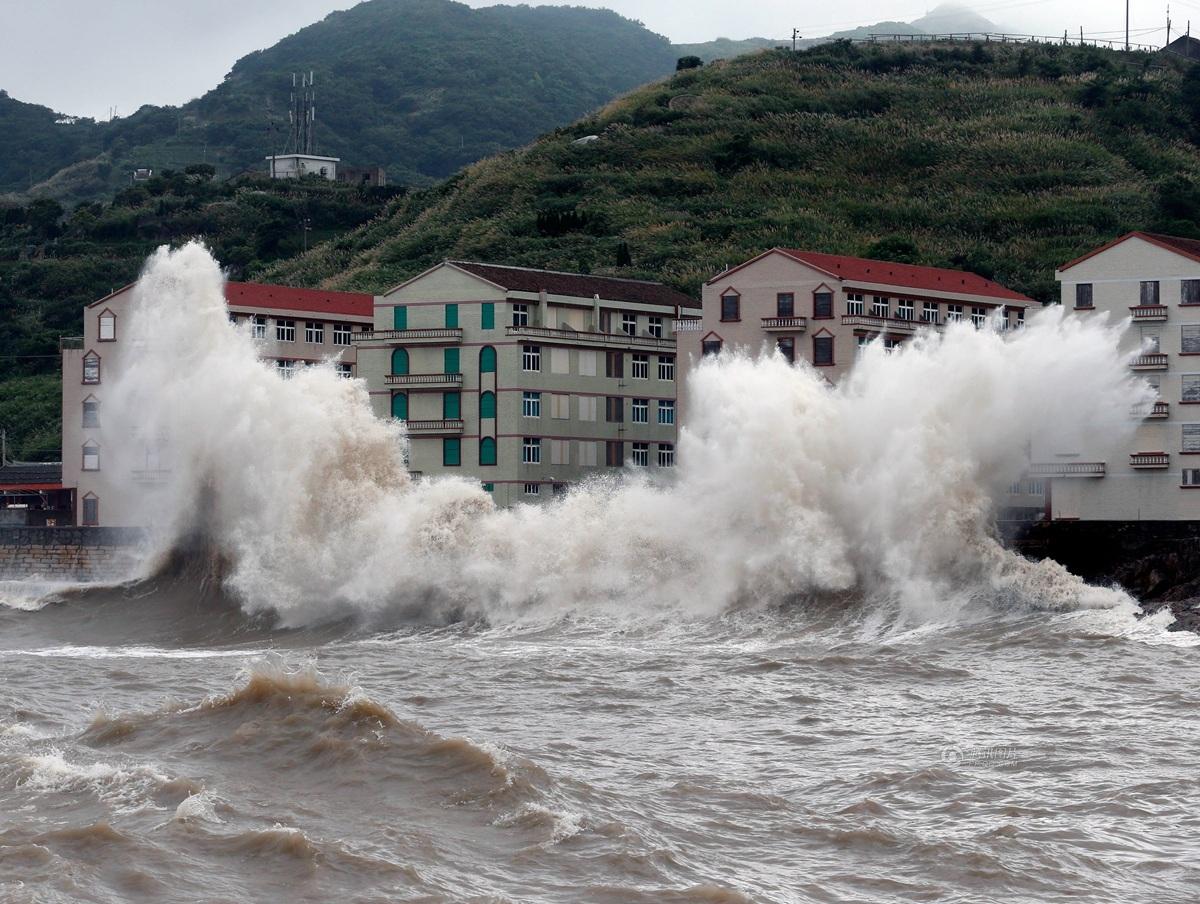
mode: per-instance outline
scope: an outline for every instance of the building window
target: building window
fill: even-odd
[[[634,442],[632,445],[632,463],[636,466],[647,467],[649,464],[649,444],[644,442]]]
[[[579,441],[577,444],[577,463],[581,466],[595,467],[597,464],[597,444],[593,441]]]
[[[1182,433],[1182,452],[1200,452],[1200,423],[1186,424],[1181,425]]]
[[[1185,486],[1200,486],[1200,468],[1183,469],[1181,483]]]
[[[922,312],[922,321],[928,323],[937,324],[939,321],[939,304],[935,302],[924,302]]]
[[[1158,354],[1161,352],[1160,341],[1160,336],[1156,335],[1143,335],[1143,343],[1146,354]]]
[[[100,384],[100,358],[95,352],[90,352],[83,357],[82,384]]]
[[[613,423],[624,423],[624,399],[620,397],[606,397],[606,422]]]
[[[481,393],[479,403],[479,414],[480,418],[496,418],[496,397],[494,393],[490,391],[485,391]]]
[[[480,326],[481,330],[493,330],[495,326],[495,304],[492,302],[483,302],[481,306]]]
[[[898,299],[897,306],[896,317],[901,320],[912,321],[915,317],[915,310],[914,301],[907,299]]]
[[[664,335],[664,329],[663,318],[660,316],[650,316],[647,320],[647,329],[650,336],[661,339]]]
[[[665,381],[673,381],[675,373],[675,358],[672,356],[659,356],[658,361],[658,379]]]
[[[348,379],[353,378],[353,365],[346,362],[338,362],[336,365],[336,371],[339,376]]]
[[[794,363],[795,359],[795,337],[779,337],[777,340],[777,348],[784,358],[790,363]]]
[[[402,305],[397,305],[393,307],[393,329],[399,331],[403,331],[407,330],[407,308]]]
[[[1084,283],[1080,283],[1075,285],[1075,309],[1090,309],[1094,307],[1093,296],[1093,288],[1092,284]]]
[[[890,313],[890,298],[883,296],[874,296],[873,299],[872,311],[871,312],[873,316],[882,317],[888,317]]]
[[[541,464],[541,439],[538,437],[525,437],[522,444],[523,458],[523,463],[529,465]]]
[[[265,340],[267,336],[267,317],[260,315],[254,315],[251,320],[251,335],[253,339]]]
[[[1160,285],[1158,281],[1140,281],[1140,305],[1145,306],[1155,306],[1159,304],[1159,289]]]
[[[308,343],[319,344],[324,342],[324,324],[320,322],[306,321],[305,326],[305,341]]]
[[[721,314],[720,319],[724,322],[740,320],[740,296],[733,293],[721,296]]]
[[[1181,382],[1181,402],[1190,403],[1200,402],[1200,374],[1185,374],[1181,374],[1180,380]]]
[[[624,333],[630,336],[636,335],[637,318],[635,314],[625,313],[622,316],[622,323],[621,328]]]
[[[457,374],[461,373],[460,360],[460,348],[447,348],[443,350],[443,360],[444,366],[443,373],[450,374]]]
[[[391,405],[391,411],[392,417],[398,420],[407,420],[408,406],[407,394],[402,393],[393,394]]]
[[[479,448],[479,464],[482,466],[495,466],[497,463],[497,447],[496,440],[491,437],[484,437],[480,439]]]
[[[98,317],[98,335],[99,341],[116,341],[115,330],[116,316],[110,311],[105,311]]]
[[[347,323],[334,323],[332,331],[332,341],[334,346],[349,346],[351,343],[351,325]]]
[[[96,428],[100,427],[98,414],[99,402],[93,399],[89,399],[82,402],[82,427],[87,428]]]
[[[551,403],[551,418],[556,419],[565,420],[570,418],[570,395],[561,393],[556,393],[550,395]]]
[[[1189,305],[1194,304],[1200,304],[1200,279],[1185,279],[1181,281],[1181,304]]]
[[[540,418],[541,402],[541,393],[525,391],[522,395],[522,416],[528,418]]]
[[[1200,354],[1200,324],[1185,324],[1181,326],[1181,342],[1180,349],[1182,354]]]
[[[884,337],[883,342],[883,347],[885,351],[891,351],[900,347],[902,340]]]
[[[871,344],[872,338],[866,335],[858,335],[856,338],[856,356],[861,356]]]
[[[794,293],[777,293],[776,302],[776,316],[779,318],[791,318],[795,316]]]
[[[649,414],[649,399],[631,399],[631,422],[641,424],[649,423],[648,412]]]
[[[461,420],[461,392],[457,391],[443,392],[443,406],[442,419],[449,421]]]
[[[85,526],[98,526],[99,522],[98,512],[99,508],[98,498],[91,494],[83,496],[82,503],[82,524]]]
[[[231,312],[229,315],[229,323],[235,327],[239,326],[240,319],[238,314]]]
[[[458,328],[459,324],[458,315],[458,304],[446,304],[444,307],[444,326],[451,329]]]
[[[594,396],[578,396],[579,420],[589,422],[595,422],[598,417],[598,398]]]
[[[524,327],[529,325],[529,309],[527,304],[515,303],[512,306],[512,326],[517,327]]]
[[[280,342],[294,342],[296,333],[294,320],[276,320],[276,340]]]
[[[675,448],[673,444],[659,444],[657,452],[657,461],[659,467],[673,467],[675,462]]]
[[[536,483],[525,483],[523,489],[524,495],[535,496],[540,495],[540,484]]]
[[[671,400],[659,400],[657,407],[657,422],[661,425],[675,425],[675,401]]]
[[[391,356],[391,373],[394,375],[406,375],[409,371],[409,355],[407,350],[402,348],[394,349]]]
[[[1015,330],[1021,328],[1025,325],[1025,318],[1026,312],[1024,308],[1016,309],[1016,316],[1014,326]]]
[[[847,293],[846,312],[847,315],[863,315],[865,312],[863,295],[860,293]]]
[[[494,483],[488,482],[482,484],[483,491],[490,493],[494,492]]]
[[[96,471],[100,470],[100,446],[94,442],[88,441],[82,448],[82,470],[87,471]]]
[[[813,362],[815,366],[830,366],[834,364],[834,338],[831,336],[817,336],[813,338]]]
[[[972,307],[971,314],[972,323],[977,328],[981,328],[985,325],[987,317],[987,309],[982,307]]]
[[[570,464],[569,458],[570,444],[568,440],[555,439],[550,441],[550,462],[552,466],[565,466]]]
[[[552,347],[550,350],[550,369],[552,374],[570,374],[570,349],[559,347]]]
[[[611,467],[624,467],[624,443],[620,441],[607,441],[605,444],[605,465]]]
[[[448,467],[456,467],[461,465],[461,438],[443,438],[443,466]]]
[[[816,291],[813,295],[813,313],[814,319],[828,319],[833,317],[833,296],[831,292],[827,291]]]
[[[610,351],[605,352],[606,364],[606,377],[613,378],[624,378],[624,353],[620,351]]]
[[[946,319],[948,323],[953,322],[959,322],[963,320],[963,306],[959,304],[948,304]]]
[[[276,363],[277,372],[280,377],[285,380],[291,379],[295,373],[295,361],[288,359],[278,359]]]
[[[707,339],[702,341],[702,356],[714,356],[720,354],[722,347],[722,340],[718,339]]]
[[[584,349],[579,349],[577,353],[577,362],[578,372],[580,376],[596,376],[598,356],[596,350]]]
[[[541,368],[541,351],[539,346],[524,346],[522,354],[523,371],[527,372],[540,372]]]
[[[635,379],[648,379],[648,370],[649,356],[646,354],[632,354],[632,367],[631,376]]]
[[[490,346],[485,346],[481,348],[479,355],[479,373],[495,373],[497,369],[497,354],[495,348]]]

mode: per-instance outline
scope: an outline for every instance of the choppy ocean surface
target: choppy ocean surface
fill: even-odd
[[[490,627],[481,623],[358,634],[345,630],[273,632],[242,618],[140,600],[92,598],[30,611],[0,607],[0,902],[447,901],[528,902],[1193,901],[1200,884],[1200,783],[1194,761],[1200,738],[1195,637],[1117,612],[982,614],[905,631],[871,609],[794,607],[708,618],[555,618]]]

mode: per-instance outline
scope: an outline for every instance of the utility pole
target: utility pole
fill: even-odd
[[[792,41],[792,47],[794,53],[797,49],[797,41],[801,36],[799,33],[797,28],[793,28]]]
[[[1130,49],[1129,36],[1129,0],[1126,0],[1125,9],[1125,50],[1127,53]]]

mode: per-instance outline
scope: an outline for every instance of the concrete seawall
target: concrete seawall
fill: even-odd
[[[104,581],[126,577],[138,558],[137,553],[145,535],[138,529],[94,527],[9,527],[0,527],[0,579],[17,580],[32,578],[54,581]]]

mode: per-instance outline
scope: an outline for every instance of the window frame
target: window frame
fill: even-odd
[[[534,373],[541,373],[541,346],[535,345],[524,345],[522,348],[522,368],[523,372]]]
[[[644,380],[648,379],[649,367],[649,354],[643,353],[632,353],[631,358],[631,379],[640,379]]]
[[[442,448],[442,467],[462,467],[461,437],[443,437]]]
[[[541,415],[541,391],[522,391],[522,418],[535,418],[540,419]]]
[[[81,363],[81,385],[98,385],[101,383],[102,359],[100,355],[93,350],[89,350],[82,356]],[[89,363],[94,362],[94,378],[89,378]]]
[[[100,501],[98,496],[90,492],[80,498],[80,520],[81,526],[99,526],[100,521],[99,516]],[[88,509],[89,503],[94,510],[89,517]]]
[[[659,443],[657,446],[657,463],[658,467],[674,467],[675,463],[675,444],[671,443]]]
[[[1094,309],[1094,289],[1092,283],[1075,283],[1075,297],[1074,310],[1089,310]]]
[[[631,443],[631,462],[634,466],[643,467],[649,467],[650,442],[635,441]]]
[[[649,424],[649,404],[650,400],[647,398],[631,398],[630,413],[630,423],[637,424]]]
[[[116,331],[116,314],[110,309],[106,309],[97,316],[97,334],[99,342],[115,342],[117,338]],[[105,337],[105,325],[106,321],[111,327],[111,335]]]
[[[522,465],[539,465],[542,463],[541,452],[541,437],[529,437],[527,436],[522,438]]]
[[[834,318],[834,294],[831,288],[824,286],[820,286],[812,292],[812,307],[814,320],[825,320]]]
[[[658,355],[658,379],[661,381],[667,381],[674,382],[675,378],[675,368],[676,360],[674,355]]]
[[[675,400],[663,400],[659,399],[657,403],[656,421],[659,425],[668,426],[675,426],[675,422],[676,404]]]
[[[740,303],[741,297],[739,293],[733,292],[725,292],[720,297],[720,308],[719,310],[721,322],[740,322]],[[733,316],[729,316],[731,312]]]
[[[81,427],[84,429],[97,429],[100,427],[99,418],[99,413],[100,401],[90,396],[82,400],[81,405]],[[89,420],[89,411],[91,416]]]
[[[835,337],[832,335],[813,335],[813,355],[812,362],[814,367],[827,367],[836,366],[836,348]],[[824,361],[820,360],[823,356],[818,353],[818,348],[828,348],[828,360]],[[817,343],[821,343],[820,347]]]
[[[331,338],[333,346],[347,346],[351,345],[352,329],[350,323],[335,323],[332,324]]]
[[[321,321],[311,321],[305,320],[305,342],[311,344],[324,344],[325,324]]]
[[[660,339],[664,337],[664,318],[661,316],[648,316],[647,321],[647,327],[648,333],[651,337]]]
[[[795,317],[795,297],[794,292],[776,292],[776,318],[791,318]]]
[[[511,327],[529,327],[529,305],[526,303],[517,303],[515,302],[511,304]]]
[[[81,471],[90,472],[97,472],[101,470],[101,462],[100,457],[101,447],[99,443],[94,440],[89,439],[82,444],[81,449]],[[89,467],[89,458],[94,458],[94,466]]]
[[[295,319],[281,319],[277,318],[275,322],[276,328],[276,342],[283,342],[294,343],[296,335]]]

